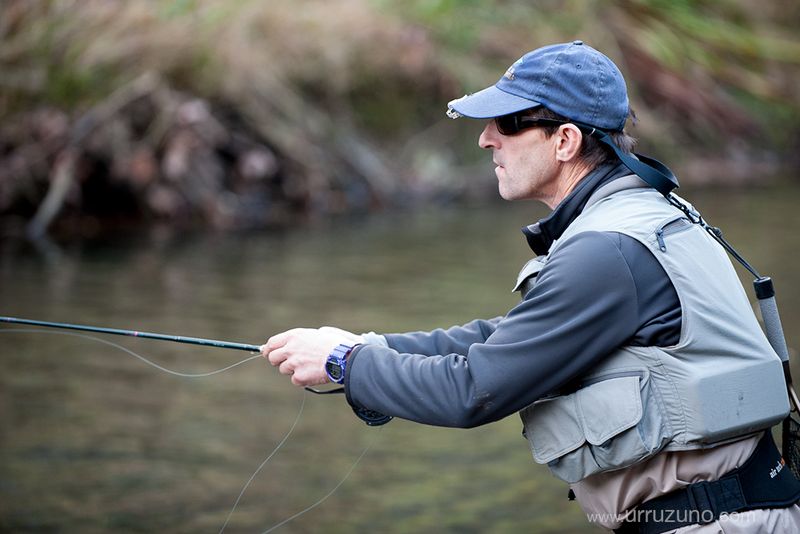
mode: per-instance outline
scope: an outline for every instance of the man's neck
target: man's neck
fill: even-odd
[[[631,173],[629,170],[617,162],[601,165],[578,179],[550,214],[536,223],[522,229],[530,247],[539,255],[547,253],[554,239],[558,239],[566,228],[581,212],[586,202],[594,191],[604,184]]]
[[[570,165],[562,167],[560,175],[556,181],[556,189],[553,195],[543,201],[551,210],[555,209],[574,189],[582,179],[586,176],[593,170],[587,166],[582,164],[570,164]]]

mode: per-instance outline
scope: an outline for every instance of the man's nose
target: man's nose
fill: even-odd
[[[496,128],[494,120],[489,120],[486,124],[478,139],[478,144],[480,148],[487,149],[498,148],[498,143],[499,133]]]

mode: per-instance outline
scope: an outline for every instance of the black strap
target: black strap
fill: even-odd
[[[634,157],[622,151],[613,141],[608,132],[593,127],[585,124],[573,122],[589,135],[593,137],[613,151],[622,163],[630,170],[641,178],[665,197],[673,190],[679,187],[678,181],[674,174],[667,166],[655,159],[638,154]]]
[[[626,167],[665,197],[673,205],[685,212],[693,223],[698,223],[740,263],[758,278],[761,277],[749,264],[724,238],[720,229],[707,224],[696,210],[693,210],[670,192],[679,187],[679,183],[673,172],[666,165],[655,159],[639,154],[634,154],[635,157],[622,151],[614,142],[608,132],[604,131],[583,123],[573,121],[584,133],[595,138],[611,150]]]
[[[628,518],[615,532],[625,534],[658,534],[693,524],[705,524],[719,519],[721,515],[758,509],[783,508],[800,501],[800,483],[786,466],[769,431],[765,432],[754,452],[744,464],[715,481],[699,482],[644,503],[629,513]]]
[[[393,416],[388,416],[376,411],[351,405],[351,407],[355,415],[369,426],[380,426],[390,422],[393,418]],[[345,388],[343,387],[334,388],[334,389],[321,390],[311,387],[305,387],[305,390],[318,395],[345,394]]]

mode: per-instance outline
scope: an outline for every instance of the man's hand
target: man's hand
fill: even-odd
[[[273,366],[277,366],[281,374],[290,375],[293,384],[299,386],[310,386],[323,384],[329,382],[324,367],[328,356],[338,344],[343,343],[351,345],[364,342],[362,336],[333,327],[323,327],[318,329],[302,328],[292,329],[271,337],[260,349],[262,354]]]

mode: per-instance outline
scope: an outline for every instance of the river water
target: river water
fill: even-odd
[[[326,502],[275,530],[279,532],[592,532],[577,505],[566,500],[567,488],[531,460],[517,416],[474,430],[439,429],[396,420],[378,430],[355,419],[341,396],[321,397],[305,394],[259,359],[207,378],[181,378],[159,371],[118,348],[93,339],[0,326],[0,532],[218,532],[248,479],[301,415],[289,439],[254,478],[230,518],[225,532],[263,532],[323,498],[340,483],[366,446],[368,451],[351,475]],[[68,244],[42,252],[18,243],[2,244],[0,263],[1,314],[260,344],[271,334],[295,326],[335,325],[358,331],[402,331],[434,328],[502,314],[517,302],[510,290],[518,268],[531,255],[518,229],[546,214],[539,205],[498,203],[476,207],[460,206],[319,222],[281,233],[225,234],[182,234],[164,231]],[[800,274],[794,263],[800,240],[800,186],[782,186],[749,191],[697,191],[686,194],[759,270],[775,279],[789,346],[800,347]],[[97,335],[175,371],[199,373],[223,367],[250,356],[244,352]],[[740,269],[748,292],[751,278]]]

